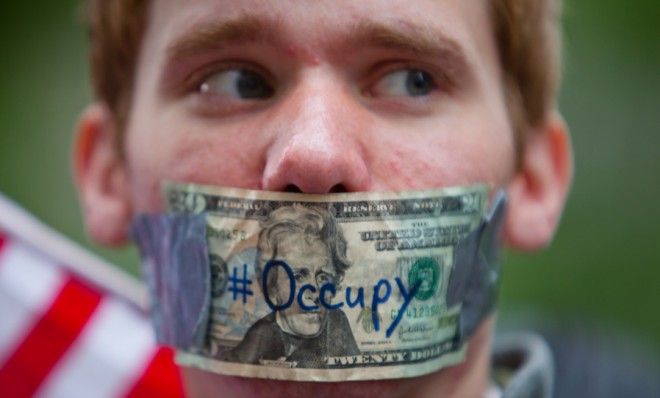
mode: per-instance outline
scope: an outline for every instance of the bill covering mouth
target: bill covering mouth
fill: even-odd
[[[463,361],[468,338],[494,307],[499,278],[498,235],[505,205],[505,195],[499,191],[489,205],[487,184],[418,192],[362,193],[315,195],[254,191],[187,184],[165,183],[164,191],[169,213],[139,216],[134,223],[134,236],[140,248],[146,277],[152,295],[154,324],[160,342],[178,348],[177,362],[223,374],[293,380],[317,381],[362,380],[419,376]],[[318,287],[297,282],[288,263],[275,257],[284,235],[303,231],[327,246],[337,272],[343,275],[341,287],[330,283]],[[326,320],[327,325],[303,347],[291,347],[274,319],[296,303],[305,310],[304,294],[313,294],[318,307],[294,315],[310,326]],[[290,287],[283,303],[273,298],[268,276],[276,271]],[[388,360],[372,366],[357,360],[364,355],[378,355]]]

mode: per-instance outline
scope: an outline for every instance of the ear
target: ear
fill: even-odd
[[[83,113],[78,123],[73,154],[73,164],[75,179],[82,207],[87,230],[92,239],[99,244],[107,246],[117,246],[126,242],[132,214],[127,175],[123,159],[116,144],[117,133],[112,115],[106,107],[100,104],[92,104]]]
[[[573,177],[573,162],[570,138],[564,120],[554,111],[544,124],[532,130],[523,144],[520,167],[508,186],[509,204],[507,211],[504,234],[505,241],[512,248],[523,250],[534,250],[546,247],[551,241],[559,222]]]

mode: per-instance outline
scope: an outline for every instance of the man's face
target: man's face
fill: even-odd
[[[113,118],[101,104],[90,107],[79,124],[75,166],[89,232],[96,241],[109,245],[124,242],[131,219],[135,214],[165,210],[160,191],[162,180],[169,180],[261,190],[318,193],[345,191],[388,191],[419,190],[484,182],[508,187],[509,204],[504,233],[513,247],[528,249],[542,248],[552,237],[570,184],[572,169],[569,140],[561,120],[548,109],[548,120],[533,128],[521,149],[520,168],[516,169],[513,129],[507,111],[503,81],[488,2],[481,0],[277,0],[161,0],[153,1],[140,51],[121,157],[112,145]],[[342,383],[324,391],[327,384],[274,383],[264,380],[212,376],[187,369],[190,388],[231,393],[250,390],[255,395],[292,396],[292,392],[319,397],[343,391],[359,396],[384,396],[394,390],[406,392],[423,379]],[[489,320],[472,336],[465,363],[424,379],[431,395],[479,396],[485,389],[488,371]]]
[[[514,172],[514,139],[507,115],[490,16],[483,0],[276,1],[244,0],[201,0],[193,2],[158,0],[152,8],[138,63],[132,108],[125,139],[130,192],[134,213],[163,210],[160,188],[163,179],[265,190],[299,190],[305,192],[414,190],[483,182],[503,185]]]
[[[296,298],[290,307],[280,312],[288,332],[303,337],[315,337],[320,334],[325,325],[327,312],[326,308],[319,303],[319,289],[324,284],[330,282],[334,279],[334,270],[330,260],[327,246],[321,241],[317,239],[307,239],[303,236],[293,234],[279,244],[277,259],[286,262],[291,269],[296,287],[295,295],[304,285],[311,285],[315,290],[305,289],[301,296],[300,301]],[[288,301],[291,293],[289,279],[283,268],[278,267],[278,272],[274,298],[279,305]],[[302,309],[300,302],[309,309]]]

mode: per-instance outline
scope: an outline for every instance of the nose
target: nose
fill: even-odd
[[[313,293],[309,290],[306,290],[303,295],[303,301],[306,305],[310,306],[314,306],[314,305],[318,306],[320,303],[318,295],[318,289],[317,287],[316,292],[317,293]]]
[[[366,128],[364,112],[356,100],[331,79],[317,78],[311,78],[302,83],[281,101],[272,124],[277,129],[274,133],[275,138],[267,154],[262,183],[263,189],[273,191],[289,191],[320,194],[332,192],[355,191],[367,191],[370,185],[370,173],[365,155],[364,140],[360,138],[361,129]]]

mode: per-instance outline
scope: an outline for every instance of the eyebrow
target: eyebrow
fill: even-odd
[[[250,16],[245,16],[227,21],[217,21],[197,25],[183,35],[168,46],[166,52],[169,59],[174,59],[194,54],[216,48],[221,48],[230,44],[236,45],[251,42],[259,42],[270,41],[271,38],[277,37],[279,30],[279,25],[276,21],[270,20],[265,20]]]
[[[470,73],[470,64],[462,46],[455,40],[435,28],[423,25],[417,25],[398,23],[385,24],[380,22],[368,21],[361,21],[353,27],[347,40],[355,46],[381,48],[410,53],[419,56],[442,60],[444,65],[457,75]]]
[[[438,29],[427,25],[416,25],[394,21],[390,22],[363,20],[347,28],[339,42],[329,44],[339,54],[346,54],[346,48],[378,48],[397,51],[441,61],[449,74],[457,80],[468,80],[471,75],[470,64],[461,45]],[[271,17],[243,15],[233,19],[199,23],[183,34],[167,47],[167,64],[187,56],[232,46],[250,43],[263,43],[277,47],[284,47],[285,39],[281,22]]]
[[[363,46],[377,47],[408,51],[422,55],[434,55],[439,56],[453,54],[461,58],[465,58],[462,48],[455,40],[451,39],[444,34],[429,27],[416,25],[405,24],[384,24],[380,22],[366,21],[361,21],[352,28],[348,39],[351,43]]]

